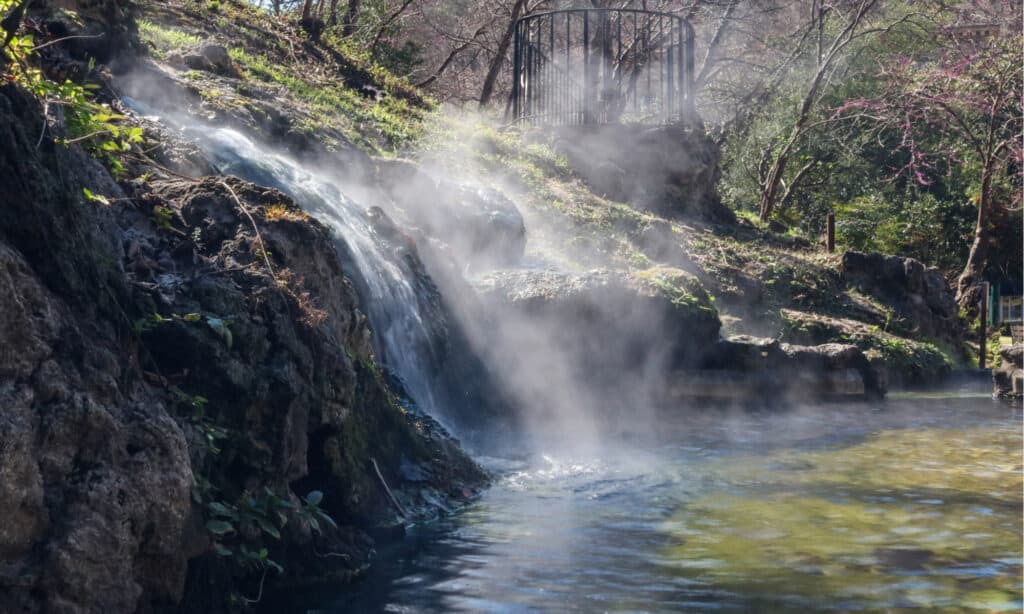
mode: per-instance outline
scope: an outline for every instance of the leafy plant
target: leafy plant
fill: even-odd
[[[6,48],[0,50],[0,69],[4,71],[0,75],[4,80],[19,83],[38,97],[44,104],[45,109],[61,107],[66,135],[50,135],[53,142],[65,145],[80,144],[94,156],[104,161],[116,176],[124,172],[124,168],[116,155],[130,150],[134,144],[142,141],[143,133],[142,128],[123,125],[124,117],[112,111],[110,107],[95,100],[95,92],[101,87],[94,83],[79,84],[68,80],[57,82],[46,77],[38,67],[32,65],[36,52],[42,45],[36,46],[32,35],[13,33]],[[0,15],[8,16],[15,4],[14,0],[0,0]],[[45,137],[49,126],[45,126],[39,142]],[[102,197],[95,197],[88,200],[100,202]],[[92,72],[94,65],[91,61],[87,71]]]

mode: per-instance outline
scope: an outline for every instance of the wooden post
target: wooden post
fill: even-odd
[[[979,342],[979,369],[985,369],[986,365],[988,324],[989,296],[989,282],[981,282],[980,287],[981,291],[979,333],[980,337]]]
[[[826,244],[828,253],[834,253],[835,249],[835,213],[830,211],[827,215],[827,223]]]

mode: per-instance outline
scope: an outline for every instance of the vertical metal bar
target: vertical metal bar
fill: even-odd
[[[623,58],[622,55],[622,22],[623,14],[619,13],[617,16],[617,49],[615,58],[616,66],[616,70],[615,72],[619,88],[621,93],[622,67]]]
[[[567,124],[571,119],[571,113],[573,106],[573,101],[574,93],[572,90],[571,55],[571,19],[572,13],[565,13],[566,27],[565,60],[565,77],[566,81],[565,94],[565,103],[563,107],[563,112],[565,115],[564,120]]]
[[[662,51],[664,43],[664,18],[660,14],[658,18],[659,24],[659,28],[657,41],[659,54],[658,71],[659,84],[658,85],[658,99],[659,111],[664,122],[665,108],[665,95],[664,54],[659,52]]]
[[[673,70],[674,48],[670,45],[666,54],[666,73],[668,77],[666,87],[666,110],[669,115],[673,114],[675,104],[674,97]],[[671,41],[674,37],[674,27],[670,20],[670,28],[669,35]]]
[[[549,124],[555,110],[558,91],[557,84],[557,75],[555,61],[555,52],[554,31],[555,13],[550,14],[549,31],[549,47],[547,59],[549,70],[549,87],[551,91],[549,94],[549,107],[548,111],[549,119]]]
[[[653,21],[650,15],[645,15],[645,22],[644,49],[645,50],[644,65],[646,76],[646,89],[644,103],[644,111],[645,115],[650,113],[652,83],[651,68],[652,61],[651,54],[651,33],[653,29]]]
[[[981,294],[979,316],[979,357],[978,364],[980,369],[985,369],[987,360],[987,346],[988,326],[989,304],[989,282],[982,282],[980,285]]]
[[[531,81],[532,100],[531,103],[531,112],[532,124],[536,125],[540,101],[540,76],[539,71],[540,61],[540,57],[538,45],[539,41],[539,22],[535,19],[531,21],[532,28],[531,45],[532,56]]]
[[[542,124],[546,107],[547,86],[546,82],[547,76],[544,49],[544,43],[543,18],[539,18],[537,26],[538,30],[537,34],[538,60],[539,90],[538,113],[538,118]]]
[[[584,23],[583,36],[584,40],[583,59],[584,72],[583,93],[583,99],[582,103],[583,109],[583,115],[582,119],[583,123],[589,123],[590,89],[590,66],[589,43],[589,11],[584,11]]]
[[[680,20],[679,25],[680,34],[679,36],[678,59],[678,86],[680,91],[679,112],[681,120],[686,121],[688,120],[686,109],[687,102],[689,95],[685,81],[684,56],[684,39],[687,35],[686,28],[687,22]]]
[[[641,31],[637,28],[637,20],[640,16],[640,13],[633,13],[633,116],[636,117],[637,113],[637,92],[640,88],[640,38],[637,34]]]
[[[521,29],[522,21],[520,20],[515,24],[514,31],[514,35],[513,90],[513,117],[516,122],[520,119],[520,101],[521,59]]]
[[[535,94],[535,85],[533,81],[534,55],[534,47],[532,41],[532,30],[533,20],[529,20],[526,25],[527,64],[525,83],[526,91],[526,116],[532,118],[534,106],[533,101]]]
[[[610,27],[610,21],[606,12],[601,12],[601,53],[600,57],[601,67],[601,92],[598,98],[600,104],[597,109],[598,117],[597,119],[598,123],[604,122],[604,116],[608,103],[608,91],[611,86],[608,77],[608,57],[611,53],[608,47],[612,43],[608,39]]]
[[[684,82],[687,94],[686,109],[688,120],[692,118],[695,112],[694,62],[694,32],[691,26],[687,23],[686,59],[685,76]]]

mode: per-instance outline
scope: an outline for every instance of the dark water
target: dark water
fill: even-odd
[[[412,529],[404,542],[382,548],[370,573],[353,586],[316,589],[286,597],[289,610],[315,612],[594,612],[1021,611],[1022,538],[1021,415],[1019,408],[981,398],[892,399],[878,406],[831,405],[762,414],[719,410],[683,414],[610,437],[596,454],[571,454],[553,448],[528,461],[483,459],[502,475],[480,500],[452,518]]]

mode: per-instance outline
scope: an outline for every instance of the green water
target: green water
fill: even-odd
[[[688,611],[795,612],[822,611],[927,612],[989,612],[1022,610],[1022,442],[1020,409],[979,398],[903,398],[876,405],[824,406],[774,413],[711,410],[679,412],[609,438],[597,455],[573,457],[552,449],[527,461],[484,459],[503,473],[495,486],[475,505],[442,521],[413,529],[403,542],[382,549],[373,570],[353,587],[328,587],[286,597],[293,608],[324,612],[669,612]]]

